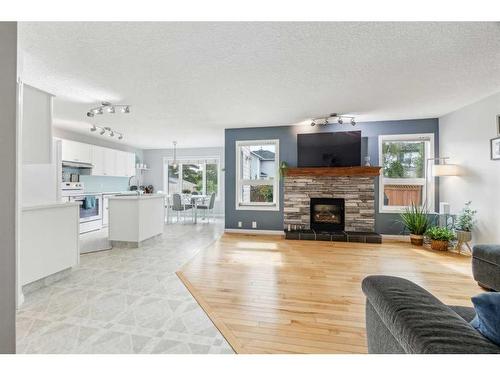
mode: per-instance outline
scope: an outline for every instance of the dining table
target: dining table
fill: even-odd
[[[198,207],[199,205],[203,205],[206,201],[206,200],[210,199],[210,196],[206,195],[204,195],[186,194],[186,198],[189,202],[186,204],[191,204],[193,208],[193,221],[195,225],[197,222],[197,217]]]

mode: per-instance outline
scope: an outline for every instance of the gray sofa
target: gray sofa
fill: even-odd
[[[480,286],[484,287],[484,288],[496,291],[500,291],[500,245],[474,245],[472,253],[472,266],[473,276]]]
[[[386,354],[398,353],[421,354],[446,354],[456,353],[467,354],[471,353],[486,354],[495,353],[500,354],[500,348],[484,337],[468,323],[475,315],[474,309],[466,307],[447,306],[421,287],[405,279],[388,276],[369,276],[362,281],[362,289],[366,297],[366,324],[368,347],[369,353]]]

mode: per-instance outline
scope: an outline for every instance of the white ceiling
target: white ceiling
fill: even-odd
[[[107,115],[97,118],[96,125],[110,126],[124,133],[126,143],[142,148],[171,148],[171,142],[177,140],[180,147],[222,146],[225,128],[296,124],[306,119],[331,112],[355,114],[358,121],[438,117],[500,90],[500,23],[163,23],[21,23],[19,27],[20,47],[23,55],[22,77],[25,82],[57,95],[54,108],[56,126],[90,134],[86,110],[102,100],[133,105],[131,114]]]

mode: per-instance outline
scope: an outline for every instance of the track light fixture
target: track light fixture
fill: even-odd
[[[105,135],[107,132],[108,136],[113,137],[116,135],[117,135],[118,140],[123,140],[124,137],[123,134],[114,130],[109,127],[102,127],[94,125],[93,124],[90,128],[90,131],[93,132],[99,130],[99,135]]]
[[[87,116],[89,117],[93,117],[96,115],[101,115],[105,113],[113,114],[116,113],[117,108],[121,113],[130,113],[130,105],[122,104],[112,104],[109,102],[102,102],[100,106],[91,109],[87,112]]]
[[[321,125],[325,126],[333,123],[329,120],[332,119],[336,119],[338,124],[341,125],[344,123],[344,119],[350,119],[350,124],[353,126],[357,125],[356,124],[355,118],[354,116],[342,115],[335,113],[330,113],[330,114],[323,117],[323,116],[317,118],[313,118],[311,121],[310,125],[313,127],[317,125]]]

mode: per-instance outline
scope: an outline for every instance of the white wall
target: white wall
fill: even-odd
[[[165,157],[169,158],[173,158],[173,149],[155,149],[153,150],[143,150],[143,160],[150,170],[145,172],[143,178],[143,185],[154,185],[155,191],[164,190],[163,184],[164,178],[164,174],[163,161]],[[220,147],[215,147],[211,148],[193,148],[177,149],[176,156],[181,159],[186,158],[218,157],[220,161],[220,167],[224,169],[224,148]],[[214,210],[216,214],[224,214],[224,171],[219,171],[221,174],[219,179],[220,185],[220,195],[215,203]]]
[[[480,101],[446,115],[439,119],[439,127],[440,157],[450,156],[450,162],[462,165],[465,175],[457,177],[440,177],[440,200],[451,204],[452,213],[458,212],[466,201],[471,200],[474,208],[478,210],[478,224],[473,233],[473,243],[500,243],[500,161],[490,161],[490,139],[498,136],[497,133],[496,116],[500,114],[500,92]]]

